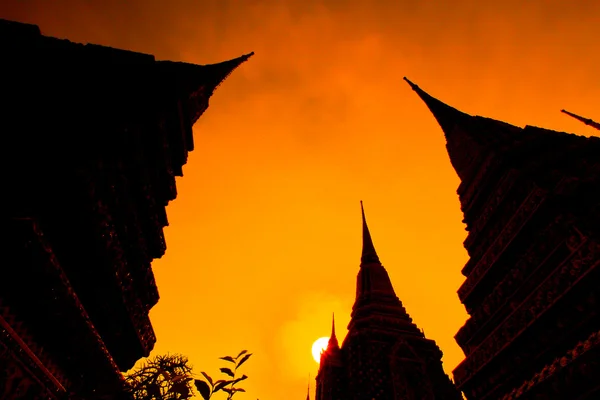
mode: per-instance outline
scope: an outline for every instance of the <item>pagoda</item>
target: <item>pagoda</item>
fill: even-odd
[[[600,296],[600,138],[586,137],[530,126],[522,128],[488,118],[468,115],[437,100],[405,78],[411,87],[425,103],[443,130],[450,161],[461,181],[458,194],[468,234],[464,244],[470,258],[462,270],[466,279],[457,292],[470,317],[454,337],[467,357],[454,371],[455,383],[469,400],[490,399],[600,399]],[[592,126],[594,121],[581,119]]]
[[[150,263],[166,252],[163,228],[168,225],[165,206],[177,196],[175,177],[181,175],[189,151],[194,149],[192,126],[207,109],[211,95],[220,83],[252,53],[220,64],[202,65],[157,60],[151,55],[90,44],[81,44],[42,35],[38,26],[0,20],[0,49],[4,58],[1,87],[3,205],[2,210],[2,252],[4,260],[0,282],[0,399],[115,399],[124,397],[122,371],[128,371],[140,358],[148,356],[157,340],[147,313],[160,299]]]
[[[356,297],[346,338],[340,347],[336,335],[334,322],[327,348],[322,354],[317,379],[316,400],[458,400],[462,397],[442,369],[442,353],[434,341],[427,339],[421,330],[415,325],[396,295],[387,272],[379,260],[362,209],[362,228],[363,238],[361,262],[357,278]]]

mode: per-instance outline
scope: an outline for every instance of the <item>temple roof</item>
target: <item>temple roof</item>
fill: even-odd
[[[310,400],[310,373],[309,375],[309,379],[308,383],[306,400]]]
[[[43,35],[37,26],[0,19],[0,37],[4,45],[16,53],[6,56],[8,62],[20,64],[28,62],[37,65],[44,65],[46,70],[51,70],[53,75],[62,79],[68,78],[66,82],[79,80],[78,76],[93,76],[95,85],[92,90],[108,90],[113,86],[118,87],[112,91],[115,99],[111,99],[111,104],[122,98],[130,109],[135,100],[123,95],[129,91],[140,97],[147,97],[149,92],[164,97],[162,88],[167,88],[183,98],[210,97],[218,86],[240,65],[251,57],[254,53],[249,53],[230,60],[213,64],[201,65],[183,62],[156,60],[154,55],[90,43],[85,44]],[[193,115],[192,125],[199,115]],[[104,93],[96,93],[100,97],[104,97]]]
[[[405,77],[403,78],[425,103],[436,119],[442,128],[447,138],[450,139],[449,136],[457,123],[462,119],[470,119],[472,116],[456,109],[433,97],[424,91],[418,86]]]
[[[374,295],[395,298],[396,296],[387,272],[381,263],[375,250],[373,242],[367,224],[363,204],[361,200],[362,230],[363,240],[360,269],[357,285],[357,302],[362,298],[370,298]]]
[[[64,358],[91,383],[90,371],[111,370],[118,379],[142,357],[147,357],[156,341],[147,312],[159,299],[149,260],[162,256],[165,250],[163,228],[167,223],[165,208],[168,201],[176,197],[175,175],[179,174],[193,145],[192,125],[208,107],[209,97],[217,86],[238,66],[249,58],[252,53],[222,63],[203,65],[156,60],[152,55],[105,46],[79,43],[43,35],[37,26],[0,19],[0,42],[5,70],[2,94],[7,105],[4,114],[7,124],[20,127],[13,135],[5,135],[5,146],[10,149],[7,165],[14,166],[7,184],[15,195],[11,200],[15,215],[35,216],[41,222],[45,236],[50,239],[52,248],[68,250],[60,265],[64,270],[106,351],[98,343],[94,354],[81,354],[89,370],[75,356],[79,343],[75,343],[72,351],[58,343],[55,358]],[[63,204],[62,198],[84,199],[87,184],[95,186],[92,202],[84,202],[75,207]],[[113,219],[110,236],[100,231],[101,221],[107,218]],[[93,204],[111,199],[110,211],[94,208]],[[113,262],[112,257],[122,257],[118,250],[126,244],[127,250],[122,262]],[[77,267],[78,260],[89,260],[85,271]],[[86,184],[72,184],[75,175]],[[117,190],[114,185],[126,181],[127,185]]]
[[[332,331],[326,348],[321,354],[320,369],[327,365],[340,365],[341,361],[340,348],[335,332],[335,320],[333,316],[332,323]]]
[[[362,227],[362,246],[361,265],[372,263],[380,263],[378,256],[375,249],[366,220],[363,204],[361,200]]]
[[[486,157],[494,151],[510,145],[518,139],[522,129],[504,122],[479,116],[472,116],[456,109],[431,96],[405,77],[404,79],[425,103],[438,122],[444,133],[447,143],[447,148],[451,163],[463,182],[475,173],[478,166],[476,161]]]
[[[481,139],[478,130],[472,129],[473,117],[450,106],[433,97],[424,91],[418,86],[405,77],[403,78],[425,103],[439,124],[443,131],[447,144],[447,148],[451,163],[459,177],[464,181],[470,174],[472,160],[478,157],[481,151]]]
[[[382,329],[395,329],[401,325],[405,331],[408,325],[412,325],[412,321],[396,295],[388,273],[379,260],[374,247],[366,222],[363,205],[361,201],[361,208],[363,231],[363,248],[359,272],[357,277],[356,296],[351,319],[348,329],[352,331],[354,327],[371,325],[373,320],[379,325],[379,317],[391,318],[382,325]],[[409,328],[416,333],[416,327]]]
[[[335,317],[333,313],[332,320],[332,329],[330,337],[327,348],[328,350],[336,348],[339,348],[339,344],[336,336],[335,329]]]
[[[405,77],[404,79],[425,103],[436,119],[443,130],[447,143],[446,147],[453,167],[463,182],[467,181],[478,172],[484,160],[494,156],[504,157],[504,160],[516,160],[515,153],[527,154],[526,158],[531,159],[538,157],[545,151],[550,149],[554,151],[562,149],[567,145],[576,145],[575,141],[585,142],[586,137],[529,126],[521,128],[499,120],[478,116],[472,116],[456,109],[431,96]],[[600,129],[600,124],[590,119],[562,110],[562,112],[575,118],[596,129]]]
[[[158,61],[167,73],[171,73],[186,84],[191,94],[199,88],[205,88],[207,95],[211,95],[218,86],[240,65],[254,55],[254,51],[250,53],[227,61],[214,64],[204,65],[199,65],[181,62],[163,61]]]
[[[159,76],[163,81],[176,83],[176,90],[181,97],[193,100],[200,100],[197,105],[191,107],[190,118],[193,126],[201,114],[204,104],[203,99],[209,99],[220,84],[239,66],[250,58],[254,53],[250,53],[230,60],[215,64],[205,65],[199,65],[181,62],[164,61],[160,61],[156,63],[159,69]]]

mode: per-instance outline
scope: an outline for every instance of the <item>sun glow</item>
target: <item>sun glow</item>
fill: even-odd
[[[321,353],[327,348],[328,340],[329,342],[329,337],[321,337],[315,341],[312,347],[312,354],[314,358],[317,363],[320,363]]]

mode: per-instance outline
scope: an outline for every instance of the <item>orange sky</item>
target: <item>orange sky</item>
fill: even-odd
[[[379,256],[388,270],[397,293],[416,323],[442,348],[448,374],[464,357],[452,338],[468,317],[455,292],[463,280],[460,270],[468,258],[462,244],[465,234],[456,191],[459,181],[447,159],[443,134],[427,108],[401,79],[405,75],[434,96],[466,112],[500,119],[521,126],[528,124],[588,135],[599,133],[560,113],[561,107],[599,121],[600,80],[599,75],[600,2],[539,0],[469,1],[383,1],[250,0],[94,1],[5,0],[0,5],[0,17],[39,25],[44,34],[154,54],[158,58],[203,64],[222,61],[254,50],[257,54],[233,73],[214,95],[209,109],[195,126],[196,147],[178,182],[179,197],[168,207],[167,255],[153,264],[161,298],[151,315],[158,339],[154,353],[176,352],[188,355],[197,372],[218,370],[217,358],[247,348],[256,355],[245,365],[247,394],[238,398],[270,400],[304,398],[308,374],[314,377],[318,368],[309,351],[314,340],[329,334],[331,313],[335,311],[340,341],[344,337],[354,298],[361,242],[360,199],[364,200],[370,228]]]

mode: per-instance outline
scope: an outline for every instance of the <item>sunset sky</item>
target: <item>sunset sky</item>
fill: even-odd
[[[600,133],[559,112],[562,108],[600,121],[600,47],[600,1],[511,0],[495,1],[303,0],[48,1],[6,0],[0,3],[0,18],[36,24],[47,35],[149,53],[160,59],[206,64],[223,61],[254,51],[256,55],[234,72],[212,97],[210,107],[194,128],[196,146],[178,182],[178,198],[168,206],[167,254],[153,264],[161,299],[150,313],[158,340],[154,353],[182,353],[189,357],[197,373],[218,371],[218,357],[247,349],[254,354],[243,370],[250,377],[238,399],[284,400],[305,398],[309,372],[312,390],[318,366],[310,353],[313,341],[330,333],[331,313],[335,311],[338,339],[343,340],[350,317],[360,259],[361,227],[359,200],[363,200],[374,244],[399,296],[416,323],[444,352],[444,368],[449,374],[464,357],[453,337],[468,317],[455,292],[464,280],[460,272],[468,257],[462,243],[466,235],[456,192],[459,181],[447,158],[443,133],[424,104],[402,79],[405,75],[431,95],[465,112],[498,119],[520,126],[531,125],[587,135]]]

